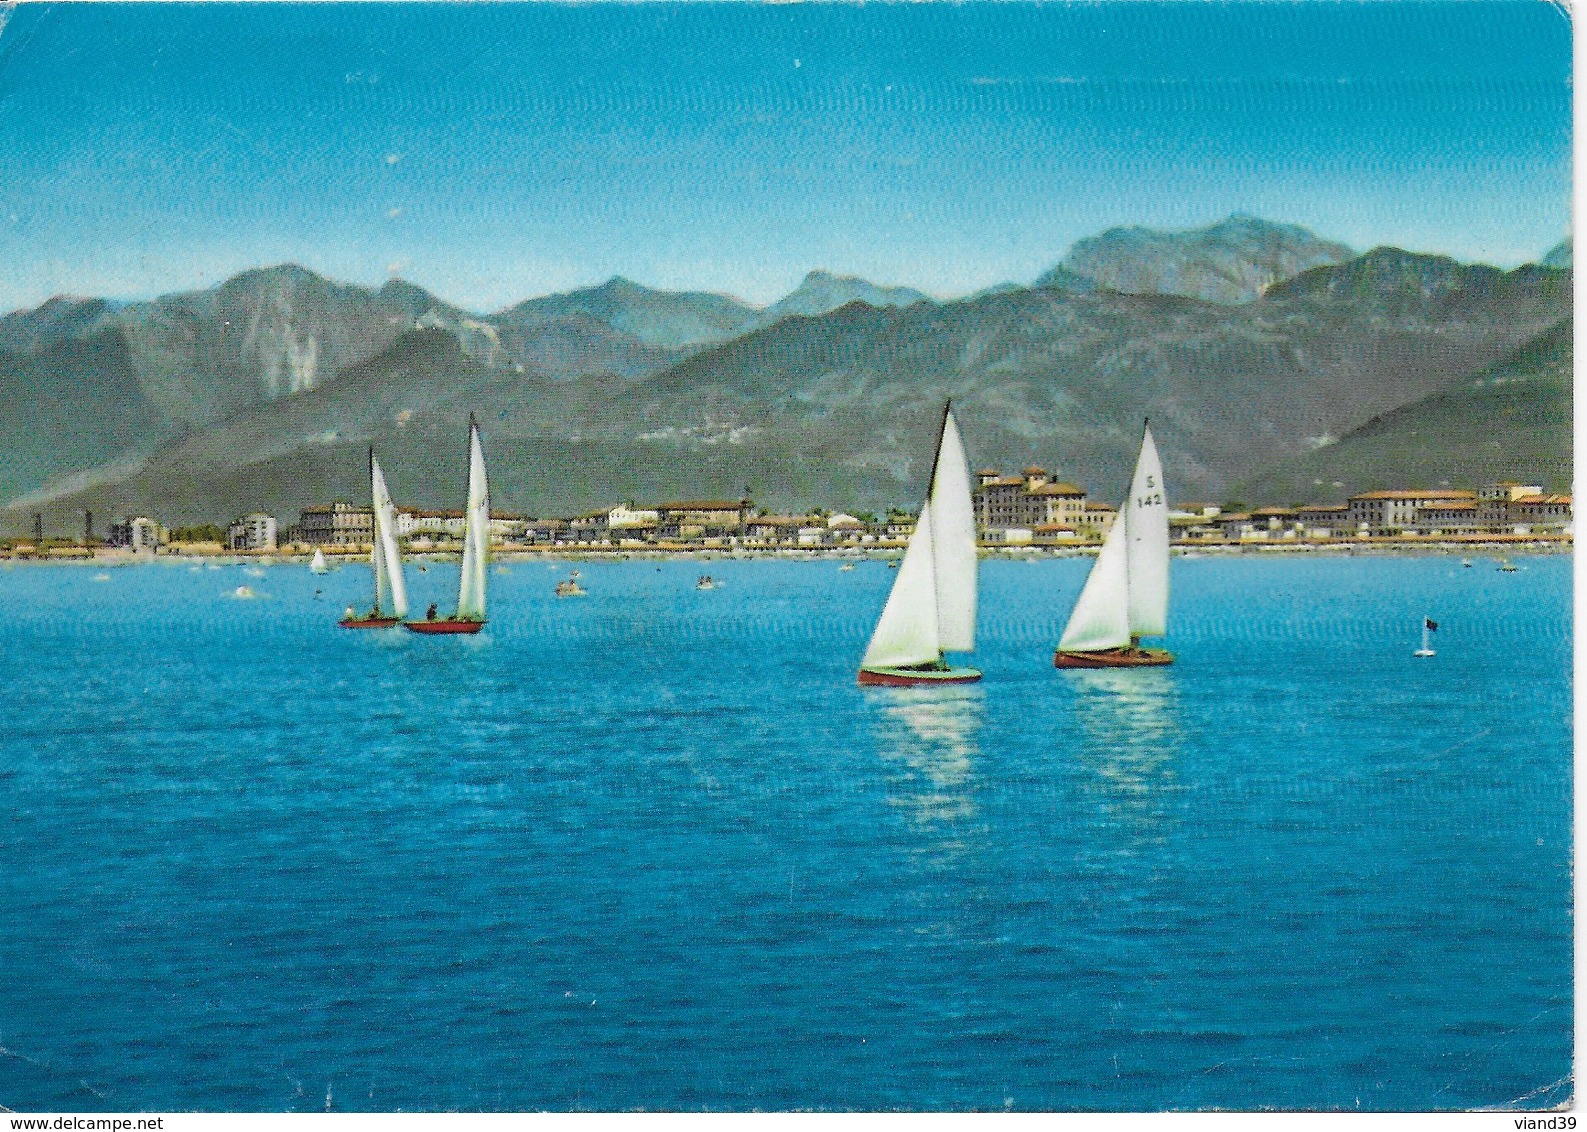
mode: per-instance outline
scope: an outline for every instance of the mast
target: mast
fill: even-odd
[[[377,468],[372,444],[368,451],[368,469],[371,486],[371,520],[372,524],[371,537],[371,565],[374,583],[373,614],[379,616],[384,604],[384,581],[385,567],[381,534],[380,498],[376,484]]]

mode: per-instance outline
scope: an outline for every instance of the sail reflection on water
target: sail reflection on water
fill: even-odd
[[[1176,765],[1181,736],[1177,678],[1169,668],[1076,670],[1068,673],[1066,681],[1073,689],[1072,717],[1079,730],[1073,748],[1081,775],[1081,789],[1098,800],[1104,821],[1152,837],[1159,835],[1178,785]]]
[[[952,686],[885,689],[874,697],[876,749],[887,764],[889,801],[905,810],[914,829],[933,834],[937,849],[957,849],[957,835],[976,815],[976,770],[983,713],[983,691],[976,686]]]

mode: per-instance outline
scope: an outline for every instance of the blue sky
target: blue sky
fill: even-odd
[[[212,284],[248,266],[293,260],[339,279],[376,285],[395,272],[477,311],[623,274],[651,286],[721,290],[761,303],[777,298],[816,266],[949,295],[1038,276],[1076,240],[1115,225],[1198,226],[1237,211],[1298,223],[1362,249],[1382,243],[1508,265],[1537,258],[1568,231],[1570,203],[1570,28],[1561,10],[1536,0],[1310,3],[346,5],[28,5],[13,9],[0,41],[0,310],[34,304],[57,292],[137,297]]]

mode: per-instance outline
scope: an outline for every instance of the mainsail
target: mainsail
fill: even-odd
[[[928,502],[930,506],[937,606],[938,646],[943,651],[974,651],[977,601],[976,526],[968,462],[951,408],[945,411]]]
[[[862,661],[862,667],[905,667],[938,661],[941,653],[936,572],[934,558],[932,509],[929,500],[921,511],[890,594]]]
[[[374,526],[373,570],[375,577],[375,607],[381,609],[384,589],[389,586],[392,604],[391,609],[396,617],[405,618],[408,613],[408,603],[397,537],[397,525],[396,512],[379,465],[371,451],[370,459]]]
[[[1165,635],[1168,600],[1169,528],[1160,460],[1149,426],[1145,431],[1128,498],[1120,513],[1121,520],[1127,511],[1129,618],[1130,633],[1136,637]]]
[[[1132,638],[1165,634],[1168,593],[1169,538],[1166,500],[1158,454],[1149,428],[1145,431],[1129,494],[1110,529],[1058,645],[1063,652],[1089,652],[1130,646]]]
[[[457,617],[461,620],[486,620],[486,580],[489,544],[489,496],[483,452],[477,423],[470,419],[470,462],[462,563]]]

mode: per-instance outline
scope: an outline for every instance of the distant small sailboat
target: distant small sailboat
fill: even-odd
[[[853,562],[846,562],[839,566],[839,572],[851,572],[856,568]]]
[[[489,494],[482,444],[477,423],[471,414],[469,425],[469,471],[459,595],[456,614],[447,620],[429,616],[423,621],[404,621],[404,627],[413,632],[427,634],[477,634],[486,623],[486,587],[489,551]]]
[[[1474,563],[1468,558],[1463,558],[1460,565],[1464,568],[1472,568]]]
[[[1169,532],[1160,461],[1149,426],[1145,429],[1128,496],[1107,534],[1053,656],[1057,668],[1101,668],[1170,665],[1175,658],[1167,650],[1140,647],[1139,638],[1162,636],[1166,631],[1169,560]]]
[[[1412,654],[1418,658],[1435,656],[1435,652],[1430,646],[1430,633],[1437,630],[1438,623],[1424,616],[1422,630],[1421,647]]]
[[[316,548],[314,552],[310,566],[311,572],[317,575],[323,575],[328,573],[329,569],[322,549]]]
[[[555,593],[558,598],[569,597],[587,596],[587,592],[579,583],[580,572],[574,569],[568,578],[558,583],[555,588]]]
[[[975,519],[969,481],[968,462],[950,405],[944,407],[927,495],[892,588],[861,663],[858,680],[861,685],[909,686],[968,683],[982,679],[980,670],[950,667],[944,660],[945,652],[969,652],[974,650],[977,592],[977,560]]]
[[[371,561],[374,591],[373,606],[365,616],[345,616],[339,623],[341,627],[352,629],[385,629],[398,625],[408,614],[408,603],[397,536],[396,512],[380,468],[371,447],[369,457],[374,527]],[[390,614],[384,609],[384,598],[388,586],[391,597]]]
[[[707,591],[717,589],[717,584],[709,574],[700,576],[696,584],[696,589],[700,591]]]

